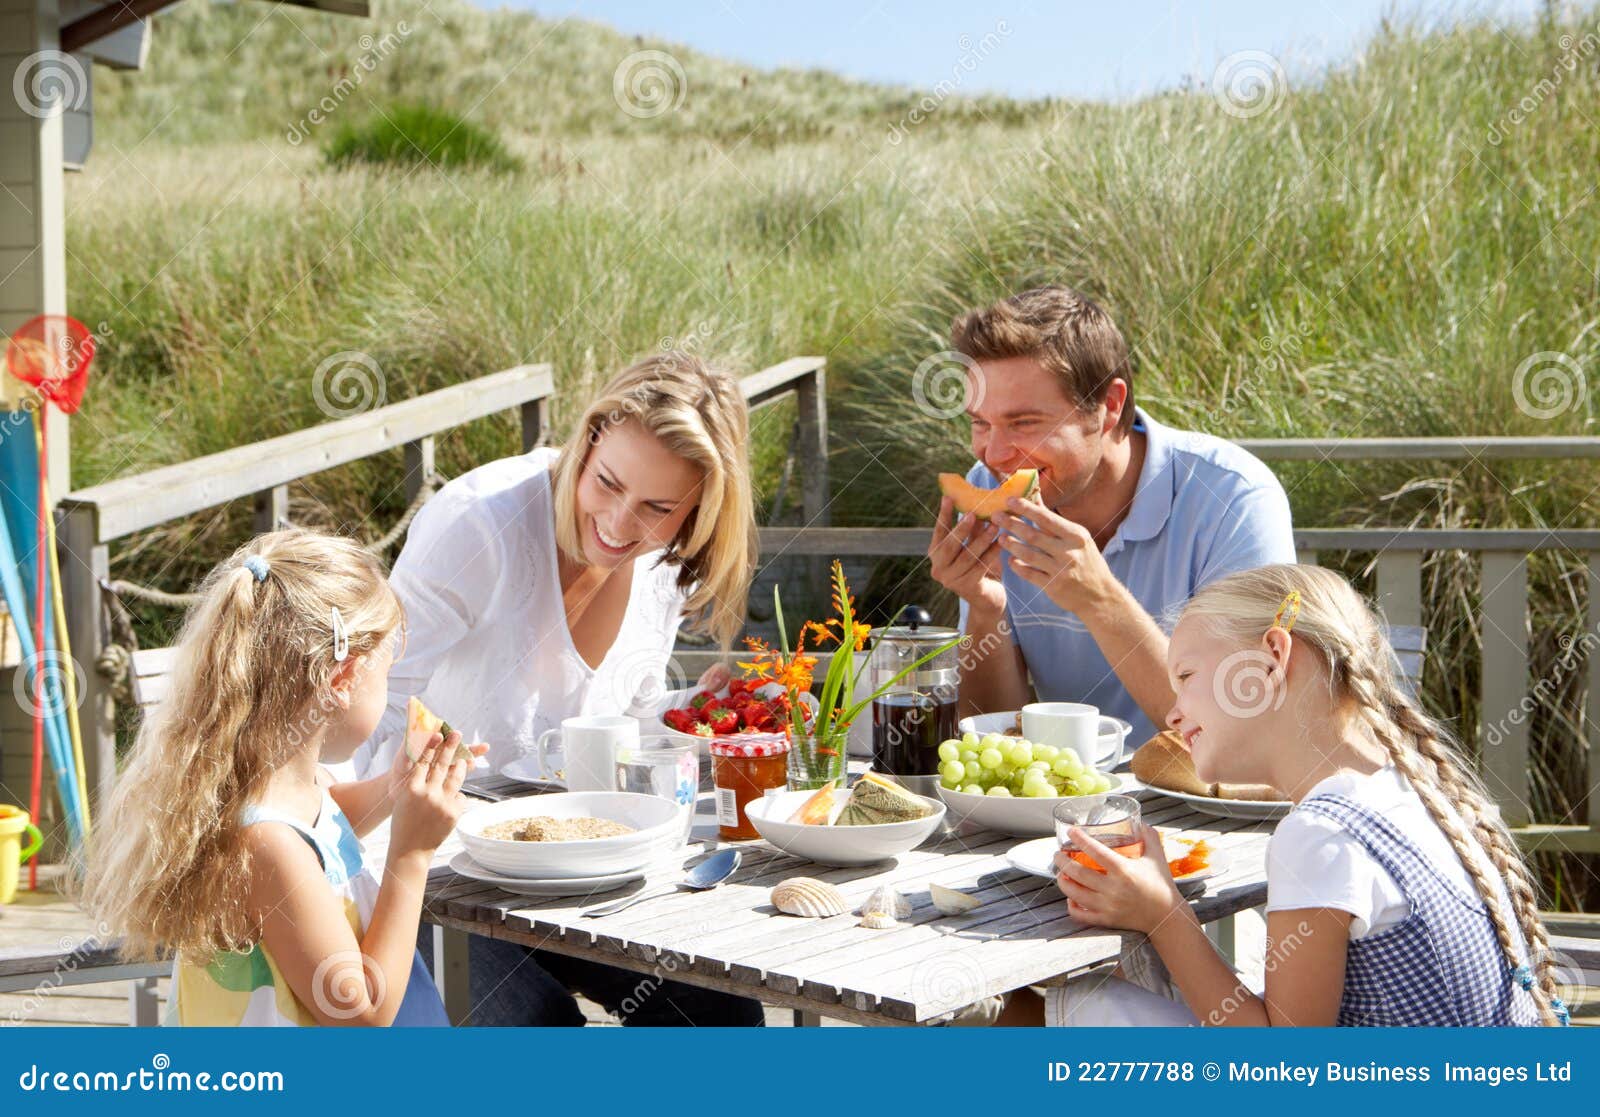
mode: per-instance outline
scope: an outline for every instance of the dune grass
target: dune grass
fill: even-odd
[[[258,9],[193,2],[159,15],[148,71],[97,79],[97,150],[68,191],[71,306],[106,338],[73,452],[81,485],[324,421],[311,392],[311,371],[332,352],[360,349],[378,361],[391,400],[527,361],[551,361],[560,385],[556,424],[569,422],[590,388],[630,358],[683,343],[742,373],[802,352],[829,358],[836,524],[917,524],[931,519],[933,472],[968,464],[962,422],[923,414],[908,402],[912,369],[941,348],[955,312],[1038,282],[1068,282],[1104,302],[1134,346],[1137,399],[1165,421],[1234,436],[1568,435],[1590,433],[1596,410],[1583,374],[1600,367],[1600,226],[1594,169],[1600,162],[1600,10],[1526,27],[1387,25],[1348,66],[1296,81],[1259,115],[1235,116],[1203,85],[1118,106],[943,98],[923,123],[906,126],[922,95],[806,72],[765,73],[594,26],[449,4],[382,4],[369,25],[280,6]],[[1299,464],[1281,469],[1300,525],[1593,526],[1600,473],[1592,463]],[[426,102],[501,135],[519,170],[323,164],[317,148],[333,130],[400,102]],[[1446,553],[1428,561],[1429,702],[1470,740],[1476,728],[1476,568]],[[377,535],[401,507],[399,457],[340,470],[293,490],[295,519]],[[182,586],[243,537],[247,509],[154,532],[116,555],[119,575]],[[1539,817],[1573,820],[1586,792],[1579,684],[1568,677],[1560,700],[1534,719]],[[1581,623],[1583,556],[1553,553],[1532,563],[1536,671],[1545,672]],[[516,446],[510,419],[484,421],[443,441],[440,462],[452,474]],[[862,597],[879,610],[932,592],[917,564],[884,563]],[[759,418],[753,448],[764,498],[770,498],[793,412],[779,409]],[[665,101],[616,89],[629,57],[665,52],[683,73],[650,55]],[[1330,557],[1361,581],[1369,556]]]

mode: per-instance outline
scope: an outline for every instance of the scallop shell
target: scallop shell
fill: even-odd
[[[982,902],[971,895],[931,882],[929,888],[930,897],[936,909],[942,914],[948,916],[963,914],[982,906]]]
[[[910,918],[912,911],[912,905],[908,898],[892,885],[883,885],[875,889],[868,898],[857,910],[863,916],[874,914],[886,915],[895,921]]]
[[[900,922],[892,915],[883,911],[873,910],[868,910],[863,915],[860,921],[860,926],[872,929],[886,929],[898,926]]]
[[[804,917],[819,918],[842,914],[850,909],[842,893],[832,884],[807,877],[795,877],[781,882],[771,889],[770,900],[774,907],[784,913]]]

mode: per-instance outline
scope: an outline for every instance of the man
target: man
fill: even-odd
[[[1040,486],[1034,499],[1015,499],[988,523],[969,515],[955,523],[951,498],[943,498],[929,554],[934,579],[961,597],[962,626],[978,651],[964,667],[960,686],[962,714],[1018,709],[1030,700],[1029,677],[1040,700],[1084,701],[1133,724],[1132,743],[1144,742],[1163,724],[1173,699],[1165,664],[1167,640],[1156,620],[1221,574],[1295,559],[1288,500],[1276,477],[1250,453],[1212,436],[1168,428],[1135,407],[1127,345],[1111,318],[1095,303],[1067,287],[1032,289],[955,320],[951,345],[968,366],[967,405],[975,464],[966,477],[977,488],[994,488],[1018,468],[1038,469]]]

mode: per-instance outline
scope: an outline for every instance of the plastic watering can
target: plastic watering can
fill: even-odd
[[[38,828],[30,822],[28,813],[17,806],[0,804],[0,904],[10,903],[15,895],[19,874],[19,866],[29,860],[42,845],[42,836]],[[28,844],[23,845],[24,835],[27,835]]]

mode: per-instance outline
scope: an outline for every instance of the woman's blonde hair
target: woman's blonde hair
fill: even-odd
[[[270,776],[309,744],[334,714],[330,683],[337,665],[332,610],[338,608],[351,657],[372,653],[403,624],[403,612],[378,559],[350,540],[299,529],[259,535],[209,573],[179,635],[168,698],[145,720],[121,776],[91,835],[80,900],[131,957],[152,957],[163,948],[179,951],[187,962],[204,966],[218,953],[250,948],[260,930],[244,903],[250,870],[239,813],[260,796]]]
[[[1182,619],[1199,618],[1213,635],[1242,647],[1260,642],[1289,593],[1299,591],[1300,606],[1292,627],[1292,637],[1315,650],[1325,662],[1335,696],[1348,701],[1412,787],[1452,845],[1482,897],[1509,968],[1524,965],[1518,940],[1502,909],[1492,877],[1472,853],[1473,845],[1482,849],[1502,879],[1535,975],[1535,997],[1546,1023],[1554,1023],[1555,974],[1547,933],[1538,916],[1537,886],[1523,858],[1478,778],[1458,756],[1453,740],[1397,680],[1395,656],[1375,613],[1342,576],[1319,567],[1281,563],[1226,576],[1201,589],[1183,609]]]
[[[607,429],[632,418],[674,454],[700,468],[703,477],[698,503],[667,550],[663,561],[681,566],[677,584],[689,594],[684,610],[692,628],[711,634],[727,650],[744,624],[747,592],[756,561],[755,524],[748,463],[748,411],[737,381],[725,373],[710,368],[694,355],[675,349],[641,360],[614,377],[580,418],[552,470],[556,539],[562,551],[575,561],[583,562],[576,498],[578,481],[591,449]]]

